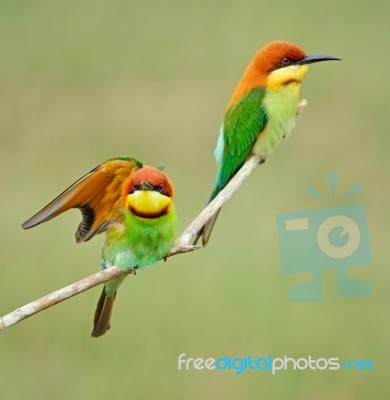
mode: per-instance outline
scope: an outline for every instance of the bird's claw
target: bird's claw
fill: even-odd
[[[136,273],[136,269],[137,271],[138,267],[133,267],[135,268],[131,268],[128,272],[129,275],[132,275],[132,273],[135,277]]]

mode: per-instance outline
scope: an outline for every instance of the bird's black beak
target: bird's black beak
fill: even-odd
[[[144,190],[150,191],[154,190],[154,188],[148,181],[144,180],[141,183],[141,189]]]
[[[296,64],[300,65],[309,64],[324,61],[336,60],[340,60],[342,59],[334,56],[318,54],[308,54],[301,60]]]

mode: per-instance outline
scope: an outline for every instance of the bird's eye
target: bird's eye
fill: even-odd
[[[141,190],[141,185],[137,184],[135,185],[134,186],[132,190],[133,192],[136,191]]]
[[[284,67],[285,66],[289,64],[290,63],[290,59],[288,57],[284,57],[283,59],[282,57],[281,63]]]
[[[163,184],[159,184],[157,187],[157,189],[161,194],[165,189],[165,188]]]

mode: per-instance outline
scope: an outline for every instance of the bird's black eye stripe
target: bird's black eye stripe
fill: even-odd
[[[141,185],[137,185],[139,184],[132,186],[129,192],[129,194],[135,193],[133,192],[141,189]]]
[[[168,193],[164,184],[154,185],[153,188],[154,190],[166,196],[169,196],[169,193]],[[142,190],[142,185],[136,184],[133,186],[132,186],[129,192],[130,195],[136,191]]]
[[[289,66],[294,64],[295,62],[296,64],[296,60],[292,60],[292,59],[288,57],[284,57],[280,59],[280,61],[269,70],[268,71],[269,73],[275,70]]]
[[[280,62],[280,64],[279,62],[280,67],[284,67],[288,66],[292,64],[292,60],[291,59],[287,57],[283,57]]]
[[[154,189],[160,193],[166,196],[169,196],[164,184],[160,184],[155,186],[154,185]]]

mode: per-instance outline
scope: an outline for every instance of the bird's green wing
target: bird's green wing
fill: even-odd
[[[142,168],[142,163],[134,158],[126,157],[120,157],[108,160],[95,168],[78,180],[64,191],[46,206],[32,217],[23,223],[22,226],[25,230],[47,221],[64,212],[72,208],[79,208],[82,214],[82,220],[76,232],[76,242],[82,242],[87,241],[97,234],[105,231],[107,227],[112,221],[116,220],[121,213],[122,207],[122,203],[121,194],[123,182],[138,169]]]
[[[261,105],[265,94],[265,88],[257,87],[246,94],[236,103],[230,106],[225,116],[221,134],[223,135],[223,141],[221,144],[220,155],[223,157],[218,157],[218,149],[216,149],[216,158],[220,160],[217,179],[217,194],[227,184],[245,162],[251,151],[259,135],[267,124],[267,115],[264,109]]]

